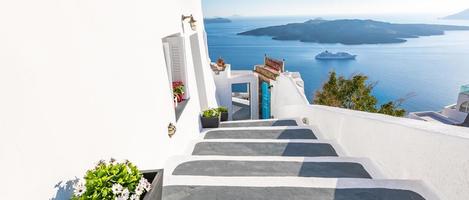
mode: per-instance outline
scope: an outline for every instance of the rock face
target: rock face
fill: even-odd
[[[352,45],[359,44],[374,44],[397,43],[406,42],[405,38],[415,38],[422,36],[443,35],[445,31],[458,30],[469,30],[469,27],[465,26],[434,25],[426,24],[396,24],[370,20],[362,20],[350,19],[329,21],[327,20],[317,19],[315,20],[309,20],[303,23],[294,23],[283,25],[260,28],[240,33],[237,35],[266,36],[270,36],[276,40],[298,40],[302,42],[331,43],[339,43]]]
[[[204,18],[204,23],[208,24],[211,23],[230,23],[231,21],[230,19],[224,18],[206,18],[205,20]]]
[[[469,20],[469,9],[467,9],[463,11],[443,18],[444,19],[461,20]]]

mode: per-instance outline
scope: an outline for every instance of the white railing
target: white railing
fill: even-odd
[[[349,156],[370,158],[387,177],[393,179],[408,179],[421,180],[442,199],[451,200],[469,199],[469,128],[430,123],[422,121],[343,109],[317,105],[288,105],[277,109],[276,118],[288,118],[295,117],[308,118],[308,122],[315,130],[319,130],[322,137],[336,141],[341,145],[345,152]]]

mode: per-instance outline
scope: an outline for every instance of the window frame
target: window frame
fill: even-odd
[[[180,117],[184,111],[187,104],[190,99],[189,83],[188,72],[187,54],[185,41],[185,37],[180,34],[174,34],[169,36],[162,39],[162,43],[166,65],[167,74],[170,88],[171,100],[172,98],[174,103],[174,98],[173,83],[176,81],[181,81],[184,85],[184,90],[183,101],[175,103],[177,105],[174,108],[176,121],[178,121]],[[178,65],[178,69],[175,69],[176,65]],[[175,76],[179,76],[179,78],[175,78]]]

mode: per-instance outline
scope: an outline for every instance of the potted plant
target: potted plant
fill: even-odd
[[[184,98],[185,89],[184,85],[182,81],[176,81],[172,83],[173,89],[173,93],[175,97],[176,98],[178,103],[182,102],[184,100],[183,96]]]
[[[206,109],[208,110],[204,110],[201,115],[201,119],[202,127],[205,128],[217,128],[219,127],[220,119],[220,115],[218,111],[218,109]]]
[[[220,107],[219,106],[218,111],[220,114],[220,121],[228,121],[228,109],[225,107]]]
[[[226,64],[224,59],[220,57],[217,59],[216,65],[218,70],[220,71],[224,71],[226,68]]]
[[[128,161],[118,163],[115,159],[111,159],[109,162],[101,161],[94,167],[96,168],[87,171],[84,179],[77,182],[74,187],[74,192],[71,199],[74,200],[102,199],[109,200],[120,199],[138,200],[143,199],[144,195],[151,189],[151,185],[141,172],[137,168],[135,165]]]

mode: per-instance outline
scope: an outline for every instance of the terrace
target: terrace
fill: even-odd
[[[198,140],[194,141],[187,150],[186,155],[173,158],[166,166],[163,184],[163,198],[172,200],[191,199],[308,199],[314,198],[324,200],[366,200],[377,199],[382,200],[463,199],[469,195],[466,173],[469,159],[464,152],[469,151],[469,133],[468,129],[427,122],[316,105],[309,105],[302,91],[300,78],[291,73],[283,73],[273,82],[272,101],[272,115],[282,120],[254,120],[222,123],[220,128],[205,130]]]

